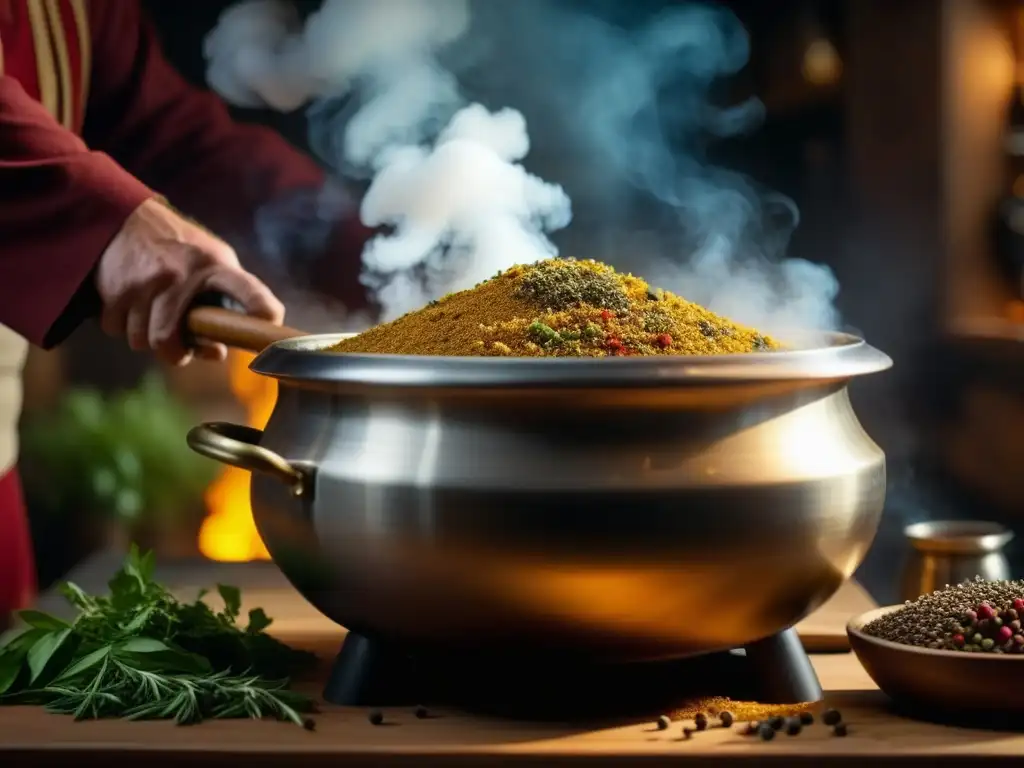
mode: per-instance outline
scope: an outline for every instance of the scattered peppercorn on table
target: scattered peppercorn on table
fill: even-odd
[[[781,718],[773,734],[748,734],[739,703],[707,702],[703,718],[685,710],[661,721],[595,726],[542,724],[487,718],[430,707],[388,707],[373,711],[324,706],[313,732],[279,722],[213,721],[185,728],[165,722],[79,721],[27,707],[0,708],[0,766],[73,765],[221,766],[234,763],[250,766],[463,766],[561,766],[585,762],[603,765],[735,764],[780,765],[883,765],[908,763],[963,766],[982,759],[987,766],[1017,760],[1024,752],[1024,735],[955,728],[909,720],[891,713],[884,698],[850,652],[811,654],[826,693],[826,702],[803,717]],[[158,569],[158,578],[183,596],[193,596],[198,589],[221,582],[239,586],[251,607],[262,607],[276,620],[271,630],[286,642],[314,651],[329,661],[336,652],[344,633],[310,607],[269,563],[234,565],[172,563]],[[798,627],[808,648],[840,648],[846,619],[872,608],[871,599],[855,584],[848,584],[834,599]],[[98,591],[120,563],[120,553],[104,553],[83,565],[69,577],[85,589]],[[63,603],[54,593],[42,597],[38,608],[59,615]],[[307,689],[314,694],[320,685],[313,680]]]

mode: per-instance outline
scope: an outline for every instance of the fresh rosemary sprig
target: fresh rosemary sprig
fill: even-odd
[[[250,610],[246,628],[238,626],[242,596],[235,587],[218,586],[225,610],[215,613],[200,597],[194,603],[181,603],[153,578],[154,564],[152,553],[142,555],[135,547],[110,583],[109,597],[90,596],[72,583],[65,584],[61,592],[79,612],[72,623],[33,610],[19,613],[24,626],[0,638],[0,704],[38,704],[53,712],[73,715],[77,720],[116,717],[131,719],[172,719],[183,726],[207,719],[272,717],[312,728],[312,722],[302,715],[313,710],[313,701],[288,689],[288,677],[313,661],[313,655],[288,648],[265,632],[271,621],[261,609]]]

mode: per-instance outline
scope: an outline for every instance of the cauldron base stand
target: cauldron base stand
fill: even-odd
[[[325,688],[323,697],[330,703],[345,706],[455,706],[470,710],[531,719],[659,714],[699,697],[722,696],[739,701],[757,701],[765,704],[814,702],[822,699],[820,683],[795,629],[791,628],[738,650],[693,657],[677,661],[611,665],[584,664],[566,659],[522,658],[507,654],[495,659],[469,654],[440,655],[396,649],[352,632],[346,637]]]

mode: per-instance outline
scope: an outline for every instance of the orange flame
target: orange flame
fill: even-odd
[[[206,491],[205,498],[208,514],[202,525],[199,536],[199,549],[204,556],[215,561],[241,562],[269,559],[269,555],[256,529],[252,516],[250,497],[250,472],[229,467]],[[247,368],[254,357],[249,354],[231,350],[228,359],[231,390],[245,407],[247,424],[261,429],[265,427],[276,403],[277,385],[274,380],[253,373]]]

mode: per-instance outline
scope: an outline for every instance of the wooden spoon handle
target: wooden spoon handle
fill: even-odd
[[[232,348],[258,353],[274,342],[305,335],[303,331],[284,326],[279,326],[267,321],[246,315],[234,300],[221,294],[209,293],[198,297],[186,315],[184,333],[186,343],[193,345],[196,339],[222,343]]]

